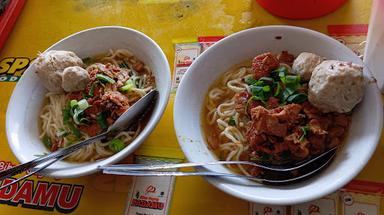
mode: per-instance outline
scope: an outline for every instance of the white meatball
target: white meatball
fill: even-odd
[[[51,92],[62,92],[63,90],[62,85],[62,81],[61,77],[64,69],[70,66],[82,66],[83,64],[82,60],[74,53],[69,51],[62,51],[52,50],[39,55],[35,61],[36,72],[39,77],[42,81],[43,85]]]
[[[73,92],[77,91],[84,90],[90,79],[89,74],[86,70],[81,67],[77,66],[71,66],[73,67],[68,67],[64,69],[62,76],[62,88],[67,92]]]
[[[294,61],[293,63],[292,70],[293,73],[301,76],[302,80],[308,81],[311,77],[313,71],[316,66],[321,63],[322,59],[321,57],[315,54],[306,52],[303,52],[299,54],[299,55]]]
[[[365,82],[362,70],[362,66],[351,63],[333,60],[325,60],[315,68],[309,82],[308,99],[312,105],[324,112],[336,112],[341,113],[350,112],[363,98]]]

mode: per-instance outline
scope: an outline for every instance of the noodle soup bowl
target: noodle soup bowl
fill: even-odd
[[[303,28],[287,26],[267,26],[247,30],[231,35],[215,44],[202,54],[198,58],[188,70],[182,80],[176,95],[174,109],[174,124],[180,146],[190,162],[212,162],[218,159],[214,152],[208,147],[202,123],[202,112],[207,93],[209,89],[217,79],[234,66],[252,58],[259,54],[267,52],[279,53],[285,50],[297,56],[300,52],[311,52],[327,58],[353,62],[362,65],[362,61],[350,49],[339,42],[323,34]],[[375,83],[371,83],[366,85],[364,99],[353,111],[351,124],[343,145],[337,152],[335,157],[328,166],[319,173],[303,181],[292,184],[278,186],[266,185],[241,178],[223,178],[207,177],[206,179],[212,184],[223,191],[234,196],[253,202],[282,205],[300,203],[320,198],[333,192],[342,187],[356,176],[368,162],[376,148],[381,134],[382,124],[382,103],[380,94]],[[212,166],[202,168],[206,171],[211,171],[231,173],[229,169],[222,165]],[[364,70],[364,75],[369,78],[368,72]]]
[[[152,71],[155,78],[156,87],[159,93],[154,109],[145,126],[135,139],[127,146],[119,152],[104,159],[81,163],[60,161],[47,168],[42,174],[57,178],[76,177],[89,174],[96,172],[98,166],[112,164],[117,162],[131,154],[139,147],[150,134],[159,121],[167,105],[170,92],[171,82],[169,65],[166,57],[159,46],[150,38],[144,34],[135,30],[123,27],[115,26],[105,26],[85,30],[66,37],[50,47],[45,51],[54,50],[61,50],[72,51],[82,58],[91,57],[99,54],[106,53],[111,49],[126,49],[130,51],[147,65]],[[9,145],[17,159],[22,163],[35,159],[39,155],[49,152],[42,142],[39,137],[40,130],[39,125],[39,115],[44,104],[45,95],[47,91],[43,86],[40,79],[35,73],[35,66],[33,62],[18,82],[14,90],[8,105],[6,116],[6,129]]]

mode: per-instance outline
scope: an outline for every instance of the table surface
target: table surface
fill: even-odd
[[[102,0],[29,0],[26,4],[8,40],[0,54],[0,60],[9,57],[26,57],[33,59],[37,53],[44,50],[52,44],[66,36],[84,29],[98,26],[111,25],[120,25],[139,30],[151,37],[158,43],[165,53],[170,63],[171,71],[174,67],[174,41],[196,40],[197,36],[227,35],[248,28],[266,25],[292,25],[304,27],[327,33],[327,25],[350,24],[367,24],[369,21],[371,1],[350,0],[341,8],[335,12],[324,17],[310,20],[289,20],[271,16],[253,0],[125,0],[114,0],[110,1]],[[176,178],[175,188],[170,210],[170,214],[248,214],[248,202],[232,197],[215,188],[200,177]],[[85,185],[90,189],[84,189],[83,197],[74,214],[121,214],[125,207],[129,180],[123,177],[104,176],[98,174],[90,176],[63,180],[59,183],[71,183]],[[172,95],[166,111],[157,127],[137,153],[143,155],[178,158],[184,158],[178,145],[172,123],[173,119],[172,111],[174,95]],[[0,82],[0,155],[2,161],[17,162],[8,146],[5,131],[5,114],[9,98],[15,85],[15,82]],[[384,171],[379,171],[383,162],[384,144],[382,140],[369,163],[357,177],[357,179],[379,182],[384,182]],[[0,204],[0,210],[2,214],[48,214],[53,213]]]

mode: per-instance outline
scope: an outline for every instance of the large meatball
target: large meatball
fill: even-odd
[[[74,53],[69,51],[62,51],[52,50],[39,55],[35,61],[36,72],[42,81],[43,85],[51,92],[63,92],[62,83],[62,78],[61,78],[63,71],[66,67],[75,66],[82,66],[83,64],[82,60]]]
[[[71,66],[73,67],[68,67],[64,69],[62,76],[62,88],[67,92],[73,92],[77,91],[84,90],[90,79],[89,74],[86,70],[81,67],[77,66]]]
[[[309,82],[308,99],[311,104],[324,112],[336,112],[341,113],[350,112],[362,99],[364,91],[365,80],[364,79],[362,70],[362,66],[347,62],[332,60],[325,60],[315,68]]]
[[[322,59],[321,57],[315,54],[306,52],[303,52],[299,54],[299,55],[294,61],[292,67],[293,73],[301,76],[302,80],[308,81],[311,77],[313,71],[315,67],[321,63]]]

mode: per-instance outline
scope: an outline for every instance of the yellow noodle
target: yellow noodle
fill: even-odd
[[[41,127],[40,138],[44,138],[45,136],[50,137],[52,142],[60,142],[64,143],[59,147],[64,147],[69,145],[66,139],[58,136],[58,132],[62,130],[69,132],[70,130],[64,124],[62,111],[68,103],[68,101],[65,94],[58,94],[46,93],[47,102],[43,107],[40,115]],[[110,156],[114,153],[108,148],[108,143],[103,143],[99,141],[87,146],[71,154],[66,160],[79,162],[92,161]],[[152,89],[154,88],[154,82],[150,83],[152,74],[151,70],[146,65],[145,67],[146,73],[141,75],[133,71],[130,71],[132,75],[130,78],[138,83],[138,87],[133,87],[133,89],[126,94],[130,103],[138,100]],[[135,62],[138,60],[128,51],[123,49],[119,49],[114,51],[110,49],[110,53],[106,56],[95,58],[96,62],[111,63],[117,66],[124,61],[127,62]],[[121,132],[114,137],[120,139],[127,145],[131,143],[139,133],[142,130],[140,126],[134,131],[125,131]],[[81,141],[82,140],[89,138],[88,134],[82,133]],[[104,65],[98,63],[91,65],[103,69]]]
[[[220,154],[222,159],[236,161],[240,160],[240,156],[249,149],[248,143],[245,137],[246,132],[245,125],[249,122],[249,118],[242,113],[237,112],[235,98],[234,99],[235,94],[246,91],[250,92],[249,86],[244,81],[253,77],[252,69],[246,65],[250,64],[243,64],[243,65],[230,70],[222,75],[221,77],[207,93],[207,98],[204,105],[205,109],[204,115],[205,123],[208,124],[210,128],[215,127],[219,133],[219,141],[218,154]],[[233,166],[229,165],[229,169],[238,170],[244,174],[249,175],[246,169],[240,165]],[[291,71],[291,67],[285,64],[280,65],[287,67],[288,71]],[[229,120],[233,120],[231,124]]]

